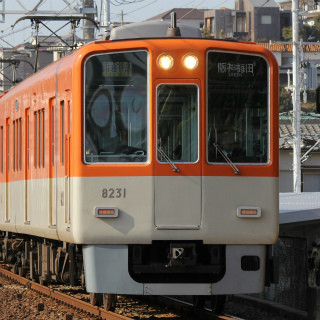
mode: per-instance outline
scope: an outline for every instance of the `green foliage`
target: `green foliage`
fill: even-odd
[[[285,41],[292,41],[292,27],[286,27],[282,28],[282,40]]]
[[[307,24],[304,24],[302,29],[300,33],[300,37],[305,41],[308,41],[315,42],[320,40],[320,15],[319,15],[314,18],[314,24],[315,25],[311,26]]]
[[[292,101],[291,92],[286,90],[285,87],[285,85],[280,85],[280,89],[279,106],[279,113],[291,111],[292,109]]]
[[[293,109],[291,92],[286,90],[285,87],[287,85],[280,85],[279,107],[279,109],[280,113],[292,111]],[[316,108],[315,100],[316,98],[316,91],[314,90],[311,90],[307,91],[307,103],[303,103],[303,98],[301,92],[301,110],[304,112],[315,112]]]
[[[202,38],[210,38],[211,36],[209,31],[208,28],[204,27],[201,31],[202,31]]]
[[[299,33],[299,39],[303,39],[304,42],[311,41],[313,42],[320,41],[320,15],[319,15],[314,18],[314,25],[312,26],[305,24],[300,28]],[[281,31],[283,41],[291,42],[292,40],[292,27],[283,27]]]

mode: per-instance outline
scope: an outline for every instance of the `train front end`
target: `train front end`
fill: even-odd
[[[79,103],[74,99],[73,105],[79,105],[72,121],[82,123],[78,127],[74,125],[72,151],[75,156],[71,170],[72,180],[71,215],[74,241],[83,244],[86,283],[88,292],[116,294],[173,295],[208,295],[258,292],[263,289],[267,263],[267,246],[276,241],[278,233],[278,67],[272,54],[254,44],[186,38],[159,39],[97,42],[82,49],[74,76],[78,80],[74,92],[79,92]]]

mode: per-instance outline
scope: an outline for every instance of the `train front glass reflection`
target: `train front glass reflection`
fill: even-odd
[[[86,163],[123,162],[146,162],[148,155],[147,113],[148,115],[147,78],[148,54],[142,50],[137,52],[129,52],[98,55],[92,56],[86,61],[85,68],[85,118],[84,122],[85,130],[85,152],[84,159]]]

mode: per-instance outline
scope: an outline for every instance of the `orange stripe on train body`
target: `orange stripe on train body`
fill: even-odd
[[[10,118],[10,128],[13,120],[21,116],[25,129],[25,109],[30,108],[30,133],[31,137],[29,142],[30,162],[30,172],[29,179],[36,179],[68,175],[77,177],[84,176],[153,176],[157,165],[157,175],[176,176],[168,164],[159,164],[156,159],[155,146],[156,137],[155,132],[156,114],[154,109],[155,103],[155,87],[157,83],[165,82],[172,83],[196,83],[200,88],[200,127],[202,131],[200,145],[200,162],[193,164],[178,164],[182,174],[191,175],[226,176],[234,176],[234,171],[226,164],[210,165],[206,163],[206,73],[205,64],[207,51],[216,50],[262,55],[269,61],[271,84],[270,91],[270,105],[276,107],[271,107],[270,140],[270,163],[266,165],[237,165],[243,176],[257,176],[278,177],[278,66],[272,53],[265,48],[253,44],[199,39],[154,39],[145,40],[97,41],[84,46],[68,56],[43,69],[0,97],[0,124],[4,129],[6,119]],[[152,110],[149,114],[149,128],[153,128],[149,134],[149,163],[143,164],[131,164],[85,165],[82,160],[83,156],[83,74],[82,70],[85,61],[90,55],[118,51],[145,50],[149,52],[149,101]],[[45,110],[45,158],[44,167],[34,168],[34,124],[33,120],[34,112],[42,108]],[[57,105],[64,101],[66,106],[70,101],[70,120],[68,114],[64,118],[66,129],[70,122],[70,132],[65,132],[68,138],[66,143],[68,150],[65,150],[65,158],[63,165],[60,156],[63,143],[60,135],[61,125],[56,126],[54,148],[52,149],[50,138],[52,116],[49,109],[49,101],[55,105],[54,121],[58,121]],[[159,69],[156,63],[158,55],[164,52],[170,53],[177,62],[169,72]],[[199,67],[194,71],[186,71],[179,62],[186,53],[193,53],[199,57]],[[6,181],[23,180],[26,176],[26,157],[23,156],[22,171],[10,172],[6,179],[6,172],[0,172],[0,182]],[[22,154],[26,154],[27,137],[25,135],[22,142]],[[54,165],[50,164],[50,152],[54,149],[56,154]],[[9,166],[12,170],[13,156],[11,152]],[[17,99],[19,106],[18,110],[13,110]],[[10,134],[12,142],[12,130],[9,129]]]

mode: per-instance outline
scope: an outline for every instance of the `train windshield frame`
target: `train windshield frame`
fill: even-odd
[[[142,50],[105,53],[93,55],[87,58],[84,64],[84,159],[85,164],[109,163],[146,163],[149,159],[149,135],[148,124],[149,110],[148,83],[149,53]]]
[[[209,51],[207,54],[207,162],[210,164],[222,164],[226,163],[226,157],[233,163],[244,164],[266,164],[270,162],[270,129],[269,125],[270,111],[270,95],[269,64],[263,56],[234,52]]]
[[[196,163],[199,159],[199,86],[193,83],[162,83],[157,86],[157,160],[161,163],[173,162],[176,163]]]

